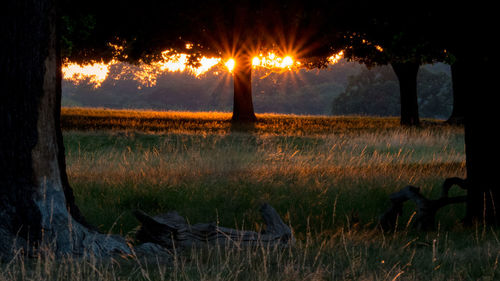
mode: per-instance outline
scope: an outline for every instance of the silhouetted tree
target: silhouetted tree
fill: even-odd
[[[332,103],[332,114],[339,115],[365,115],[388,116],[399,116],[401,108],[400,104],[398,80],[391,68],[387,66],[383,66],[364,70],[355,76],[351,76],[345,89]],[[418,104],[423,117],[442,118],[451,112],[451,83],[448,75],[442,72],[434,73],[426,67],[422,67],[418,76]]]
[[[420,122],[419,117],[417,89],[417,76],[419,69],[422,64],[443,60],[445,53],[442,47],[432,42],[433,38],[428,34],[431,27],[432,18],[435,14],[430,6],[423,4],[416,5],[410,9],[405,4],[385,3],[374,2],[370,3],[360,3],[355,1],[353,5],[358,5],[360,9],[355,9],[357,13],[353,17],[354,21],[345,30],[344,36],[340,40],[345,46],[345,56],[350,59],[359,61],[369,66],[380,65],[391,65],[398,79],[400,88],[401,125],[417,126]]]
[[[454,57],[454,71],[457,76],[453,79],[455,83],[454,88],[463,97],[465,132],[466,167],[467,175],[466,184],[467,190],[466,213],[464,221],[468,224],[480,223],[495,224],[500,223],[500,217],[497,210],[500,205],[500,186],[496,175],[498,168],[497,161],[499,157],[495,135],[495,129],[498,122],[497,103],[492,101],[496,87],[495,80],[498,76],[498,59],[496,47],[494,42],[496,11],[490,3],[461,3],[457,2],[450,6],[445,3],[433,2],[429,11],[431,15],[429,22],[425,24],[426,36],[435,48],[443,49]]]
[[[51,245],[56,254],[80,254],[86,251],[99,255],[107,255],[115,251],[130,252],[124,240],[100,234],[87,227],[85,222],[74,202],[72,191],[68,183],[65,167],[64,150],[60,126],[61,68],[58,44],[57,15],[55,0],[10,0],[3,3],[0,15],[0,41],[9,43],[0,46],[0,79],[2,86],[0,97],[0,127],[2,131],[0,135],[0,256],[10,256],[19,246],[26,250],[35,249],[42,245]]]
[[[257,1],[243,0],[237,1],[221,0],[196,1],[192,0],[180,1],[168,1],[146,0],[139,3],[135,1],[107,1],[103,4],[95,0],[76,7],[68,2],[65,9],[66,14],[63,18],[64,30],[65,55],[72,60],[79,61],[92,60],[98,58],[110,59],[117,54],[110,43],[123,46],[117,59],[133,62],[153,60],[160,56],[161,51],[169,50],[193,54],[191,64],[196,65],[198,59],[203,55],[227,58],[234,57],[236,62],[233,72],[234,90],[233,121],[256,121],[252,100],[251,80],[252,66],[251,62],[252,56],[269,51],[274,51],[281,55],[291,51],[297,58],[308,59],[307,67],[320,66],[325,61],[325,45],[319,42],[322,37],[319,26],[328,18],[317,15],[322,6],[305,4],[301,1]],[[186,42],[192,43],[191,48],[185,49]]]
[[[497,103],[492,101],[496,87],[496,79],[498,75],[498,58],[494,43],[494,29],[495,10],[487,5],[471,5],[459,4],[455,10],[451,21],[443,23],[442,40],[448,44],[449,50],[456,58],[455,72],[459,73],[457,90],[463,93],[466,107],[464,112],[467,174],[467,207],[465,220],[467,223],[482,222],[499,224],[500,220],[498,209],[500,205],[500,186],[496,175],[498,171],[497,159],[499,159],[495,130],[498,122]]]

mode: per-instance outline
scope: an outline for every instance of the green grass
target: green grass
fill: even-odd
[[[269,202],[291,226],[298,241],[294,247],[283,249],[261,248],[229,249],[214,247],[190,250],[175,254],[173,263],[146,264],[135,259],[110,264],[69,262],[66,269],[60,269],[60,263],[40,261],[54,281],[61,271],[75,280],[408,280],[491,280],[497,279],[500,244],[497,235],[498,229],[477,225],[471,229],[464,229],[460,223],[465,206],[450,206],[438,212],[437,231],[419,233],[411,228],[411,215],[415,207],[408,204],[396,229],[383,233],[377,225],[378,216],[389,207],[388,195],[409,184],[421,187],[423,194],[429,197],[438,197],[444,178],[455,176],[465,177],[465,162],[463,128],[444,125],[428,119],[421,128],[401,128],[395,118],[330,117],[296,116],[270,114],[258,116],[260,121],[250,127],[235,127],[229,120],[231,115],[223,113],[191,113],[73,109],[65,109],[62,114],[69,178],[79,206],[88,220],[105,232],[119,233],[133,240],[137,223],[130,210],[140,209],[154,215],[175,209],[192,223],[217,221],[222,226],[257,230],[262,227],[258,207],[261,202]],[[22,271],[22,262],[14,263],[19,269],[0,269],[0,280],[9,279],[7,273]],[[456,195],[464,193],[457,188],[451,191]],[[35,269],[27,277],[40,274]]]
[[[367,118],[365,129],[356,124],[354,130],[344,124],[338,133],[303,135],[272,133],[237,132],[222,134],[173,133],[167,132],[146,133],[130,131],[97,131],[89,132],[73,131],[65,133],[69,177],[80,206],[90,221],[107,231],[113,226],[115,232],[127,234],[138,224],[130,215],[132,209],[141,209],[152,214],[176,210],[193,222],[212,221],[219,220],[221,224],[232,227],[236,224],[260,222],[257,210],[260,202],[269,202],[291,223],[299,236],[305,233],[307,221],[315,232],[334,230],[344,225],[351,215],[359,218],[361,223],[375,225],[378,217],[388,206],[388,195],[408,184],[420,186],[425,194],[437,195],[445,177],[464,176],[463,134],[459,128],[447,127],[414,129],[394,128],[375,131]],[[463,207],[449,209],[444,224],[454,225]]]

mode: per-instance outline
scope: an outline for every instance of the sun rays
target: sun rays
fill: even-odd
[[[232,73],[239,64],[246,64],[254,69],[255,75],[262,79],[274,73],[280,74],[278,79],[293,80],[300,80],[300,69],[304,68],[304,64],[300,58],[309,52],[305,46],[305,41],[295,40],[293,36],[289,38],[278,34],[274,41],[276,46],[286,46],[272,49],[262,47],[261,44],[248,42],[244,44],[240,48],[226,40],[216,44],[229,51],[219,56],[202,56],[168,50],[162,51],[160,59],[147,63],[141,62],[133,65],[113,59],[109,62],[95,62],[84,64],[79,64],[68,61],[63,62],[62,73],[64,79],[76,85],[83,84],[88,84],[95,88],[99,87],[107,80],[116,81],[130,79],[138,83],[138,88],[155,86],[159,77],[167,73],[186,73],[201,79],[207,74],[220,76],[225,73],[228,79],[221,79],[221,82],[226,83],[230,80]],[[343,58],[343,51],[330,56],[326,59],[331,66]],[[192,43],[186,43],[186,50],[191,50],[196,46]]]

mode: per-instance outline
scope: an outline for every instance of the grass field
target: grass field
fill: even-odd
[[[496,230],[479,225],[471,229],[464,229],[459,222],[465,211],[463,206],[451,206],[439,211],[437,230],[432,232],[417,232],[410,227],[414,206],[408,205],[397,227],[389,233],[381,231],[377,224],[378,216],[389,207],[388,195],[409,184],[421,187],[423,195],[437,198],[442,183],[446,177],[465,176],[465,160],[463,128],[448,126],[434,120],[425,120],[420,128],[401,128],[397,118],[298,116],[267,114],[258,116],[259,120],[254,126],[232,125],[229,113],[163,112],[65,108],[62,117],[69,178],[79,206],[87,219],[102,231],[124,235],[132,241],[138,223],[131,214],[131,210],[140,209],[154,215],[175,209],[192,223],[214,221],[223,226],[244,229],[260,229],[262,221],[258,212],[259,203],[269,202],[291,226],[298,241],[296,246],[288,249],[222,249],[218,247],[191,250],[176,254],[172,264],[158,264],[147,268],[139,262],[131,266],[92,264],[94,271],[88,269],[88,264],[76,262],[67,266],[75,280],[108,280],[113,279],[158,280],[409,280],[493,280],[499,277],[498,263],[500,248]],[[45,265],[49,272],[57,271],[58,265]],[[8,278],[9,269],[0,274],[0,280]],[[462,194],[461,190],[452,190],[452,194]]]

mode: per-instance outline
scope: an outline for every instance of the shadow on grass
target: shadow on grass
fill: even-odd
[[[256,122],[233,121],[232,122],[231,120],[230,131],[232,133],[236,132],[243,133],[256,133],[258,132],[256,124]]]

